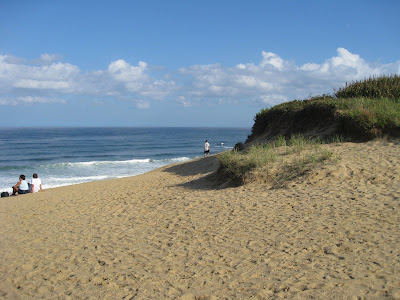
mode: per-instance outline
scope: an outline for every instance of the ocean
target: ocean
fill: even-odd
[[[206,139],[211,144],[211,154],[217,153],[231,149],[238,142],[244,142],[250,133],[251,128],[14,128],[0,128],[0,192],[6,191],[11,192],[11,187],[17,183],[20,175],[24,173],[29,183],[33,173],[37,173],[44,189],[76,184],[93,181],[118,178],[138,175],[175,162],[183,162],[203,156],[203,146]]]

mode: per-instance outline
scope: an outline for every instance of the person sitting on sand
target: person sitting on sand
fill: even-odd
[[[209,145],[208,140],[206,140],[204,146],[204,157],[208,155],[209,155],[210,151],[210,143]]]
[[[16,195],[16,193],[21,194],[25,194],[29,193],[29,186],[25,179],[25,175],[20,175],[19,180],[19,181],[16,185],[12,187],[13,189],[13,194],[11,195]]]
[[[43,191],[41,181],[40,177],[39,179],[37,173],[34,173],[31,182],[31,192],[34,193],[40,191],[38,190]]]

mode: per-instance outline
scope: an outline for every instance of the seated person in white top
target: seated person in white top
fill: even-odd
[[[38,177],[37,173],[34,173],[31,182],[31,192],[34,193],[40,191],[38,190],[43,191],[41,183],[41,179],[39,178]]]
[[[20,175],[19,180],[19,181],[16,185],[12,187],[13,189],[13,194],[11,195],[16,195],[16,193],[21,194],[26,194],[30,192],[29,190],[29,186],[25,179],[25,175]]]

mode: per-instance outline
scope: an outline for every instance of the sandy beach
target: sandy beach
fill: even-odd
[[[39,193],[0,199],[0,299],[290,299],[400,299],[400,142],[396,140],[377,140],[366,143],[349,143],[325,145],[341,159],[325,163],[305,176],[297,179],[284,188],[274,189],[267,184],[253,183],[244,186],[221,188],[216,185],[213,174],[218,167],[216,155],[184,163],[171,165],[134,177],[89,183],[52,189]]]

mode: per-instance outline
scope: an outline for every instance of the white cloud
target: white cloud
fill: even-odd
[[[28,61],[26,59],[17,57],[11,55],[7,55],[1,56],[0,54],[0,62],[3,61],[4,61],[10,64],[24,64]]]
[[[150,98],[161,99],[168,95],[174,87],[174,82],[156,79],[150,76],[150,71],[148,67],[147,63],[140,61],[137,66],[133,66],[121,59],[111,63],[108,68],[108,73],[118,82],[123,84],[127,91],[143,96],[145,96]]]
[[[280,71],[281,71],[289,64],[286,62],[276,54],[270,52],[266,52],[262,51],[262,54],[263,58],[260,64],[260,66],[265,68],[266,67],[271,66],[275,68]]]
[[[52,63],[51,65],[35,66],[27,64],[17,64],[9,61],[7,56],[0,56],[0,93],[13,93],[18,95],[18,91],[27,89],[36,90],[57,90],[63,92],[73,91],[73,87],[79,79],[80,71],[78,67],[70,64],[56,63]],[[32,96],[36,96],[34,91]]]
[[[33,65],[34,64],[41,65],[49,65],[55,62],[60,61],[62,57],[58,55],[52,54],[42,54],[40,57],[40,58],[32,60]]]
[[[235,79],[235,81],[239,86],[247,88],[255,88],[263,90],[272,90],[274,87],[272,83],[265,81],[262,80],[262,79],[255,76],[243,75],[238,74]]]
[[[307,63],[303,65],[300,68],[300,70],[307,71],[315,71],[319,69],[320,67],[320,65],[319,64],[311,63]]]
[[[150,103],[146,101],[138,101],[136,104],[136,106],[140,109],[146,109],[150,108]]]
[[[382,65],[378,67],[369,64],[365,61],[358,55],[354,54],[343,48],[337,48],[338,56],[332,58],[327,60],[322,64],[311,64],[313,63],[306,64],[300,67],[301,70],[306,71],[314,72],[315,76],[323,76],[329,78],[337,78],[340,76],[342,80],[353,80],[360,79],[374,75],[381,74],[385,73],[385,69],[391,68],[387,65],[386,66]]]
[[[334,57],[331,59],[332,63],[332,65],[336,66],[343,65],[352,67],[356,67],[365,64],[364,60],[360,59],[360,55],[353,54],[347,50],[343,48],[338,48],[337,51],[339,55],[340,56]]]
[[[10,105],[14,106],[22,104],[44,103],[66,103],[66,101],[62,99],[48,98],[41,97],[23,96],[25,97],[9,98],[0,98],[0,105]]]
[[[39,80],[25,79],[21,79],[23,80],[16,81],[14,85],[14,87],[18,88],[37,89],[53,89],[57,90],[66,89],[70,87],[70,83],[63,81],[49,81]]]
[[[27,96],[25,97],[21,97],[17,98],[18,101],[26,103],[66,103],[66,101],[61,99],[56,99],[40,97],[35,97]]]
[[[34,60],[35,64],[29,64],[24,60],[19,60],[13,56],[10,60],[8,56],[0,55],[0,97],[10,95],[15,99],[19,96],[28,94],[33,97],[45,94],[62,96],[69,95],[78,96],[87,95],[95,97],[102,96],[128,98],[132,96],[140,96],[146,98],[160,100],[170,94],[175,88],[175,83],[170,80],[165,80],[152,77],[147,63],[140,61],[136,67],[123,60],[118,60],[110,63],[106,70],[97,70],[85,73],[81,72],[78,66],[54,61],[59,56],[44,54],[39,59]],[[142,108],[149,106],[146,104],[142,104],[138,106]]]
[[[366,78],[370,76],[386,74],[400,74],[400,61],[387,64],[371,63],[343,48],[338,48],[336,56],[327,59],[321,63],[310,62],[300,65],[285,59],[274,53],[262,51],[259,64],[239,62],[234,67],[225,67],[219,64],[195,65],[179,69],[175,77],[163,69],[154,69],[145,62],[140,61],[135,65],[121,59],[112,62],[103,70],[82,72],[78,66],[61,62],[59,55],[45,54],[30,63],[25,59],[0,54],[0,105],[14,105],[28,99],[25,103],[49,103],[56,102],[42,99],[60,99],[76,97],[93,99],[100,98],[105,102],[107,98],[128,99],[140,99],[136,106],[141,109],[149,109],[153,100],[174,100],[186,107],[208,102],[213,105],[226,105],[241,102],[257,102],[263,105],[273,105],[293,99],[303,99],[310,95],[329,93],[345,83]]]
[[[182,74],[191,77],[192,83],[187,92],[194,98],[211,98],[228,97],[238,99],[242,101],[257,101],[269,105],[274,105],[286,101],[296,99],[303,99],[311,94],[315,95],[327,93],[332,93],[334,88],[338,88],[346,82],[364,79],[371,76],[387,74],[400,74],[400,61],[389,64],[382,64],[368,63],[357,54],[352,53],[344,48],[337,48],[337,56],[327,59],[321,64],[310,62],[299,66],[292,62],[284,60],[276,54],[262,51],[262,58],[259,64],[247,63],[240,63],[231,68],[225,68],[220,65],[195,66],[179,69]]]
[[[132,66],[123,60],[121,59],[111,63],[108,68],[108,72],[117,80],[123,82],[129,83],[136,82],[142,82],[148,79],[146,74],[145,74],[147,66],[145,62],[140,61],[138,66]]]
[[[289,99],[282,95],[276,94],[272,94],[270,95],[266,95],[260,96],[260,99],[262,103],[269,105],[274,105],[288,101]]]
[[[177,98],[177,102],[178,102],[184,106],[185,107],[191,107],[192,105],[192,103],[188,100],[187,100],[185,96],[180,96]]]

